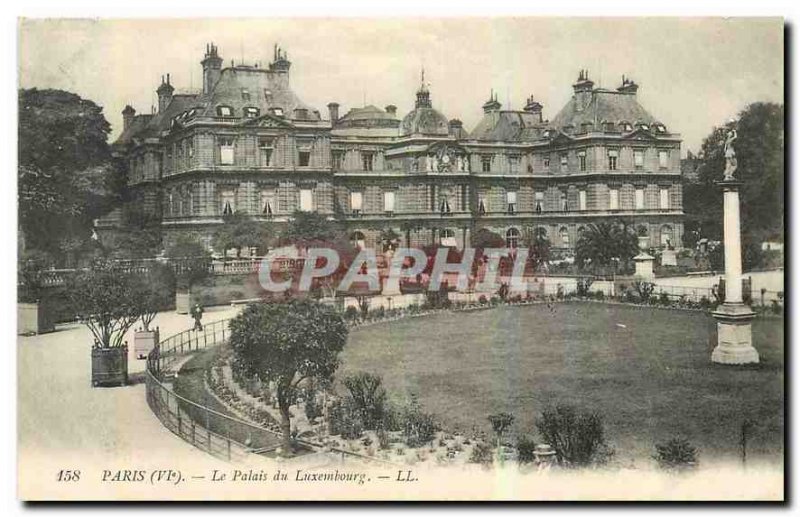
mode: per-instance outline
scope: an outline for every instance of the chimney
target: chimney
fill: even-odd
[[[525,105],[523,111],[530,113],[536,116],[537,122],[542,123],[542,112],[543,106],[535,100],[532,94],[527,100]]]
[[[219,79],[221,72],[222,59],[218,53],[218,48],[212,43],[208,43],[206,49],[206,53],[201,63],[203,70],[203,93],[206,94],[210,93],[216,83]]]
[[[573,84],[574,96],[576,100],[576,110],[581,111],[588,106],[589,102],[591,101],[594,82],[589,79],[588,74],[588,70],[580,70],[577,81]]]
[[[483,109],[484,113],[489,113],[495,111],[499,111],[502,106],[497,100],[496,93],[492,90],[490,93],[490,99],[483,104]]]
[[[166,74],[166,81],[163,75],[161,84],[156,91],[158,98],[158,109],[159,113],[163,112],[169,104],[171,100],[174,89],[170,83],[170,75]]]
[[[122,112],[123,118],[123,130],[127,130],[130,126],[133,121],[136,111],[132,106],[128,104],[125,107]]]
[[[396,116],[397,108],[395,105],[390,104],[385,107],[385,111],[394,118]]]
[[[623,93],[636,94],[639,86],[631,79],[623,75],[622,78],[622,83],[617,89],[618,92]]]
[[[339,117],[339,104],[335,102],[332,102],[327,105],[329,112],[329,116],[332,126],[338,121]]]

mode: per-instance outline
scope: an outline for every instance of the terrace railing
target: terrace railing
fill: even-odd
[[[186,330],[161,341],[148,355],[145,375],[147,400],[150,408],[163,425],[178,436],[196,447],[224,460],[235,462],[246,458],[248,454],[272,451],[280,445],[280,438],[277,433],[209,407],[209,398],[204,405],[177,394],[173,386],[177,370],[187,358],[197,353],[224,344],[229,336],[229,319],[205,324],[202,331]]]

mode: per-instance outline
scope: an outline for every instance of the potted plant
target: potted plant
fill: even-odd
[[[54,331],[54,323],[52,313],[44,299],[43,273],[44,265],[43,257],[33,254],[29,254],[21,258],[18,268],[18,308],[17,333],[21,335],[30,335]]]
[[[175,305],[177,314],[188,314],[194,304],[192,297],[192,286],[208,276],[211,257],[205,246],[198,240],[189,235],[185,235],[178,238],[166,251],[166,256],[170,261],[174,269],[176,278]]]
[[[159,341],[159,328],[151,329],[150,327],[158,311],[164,310],[169,307],[174,289],[174,277],[169,266],[161,264],[154,264],[143,279],[137,285],[137,299],[142,303],[140,308],[142,328],[136,330],[134,334],[134,353],[137,359],[144,359]]]
[[[136,280],[132,274],[127,272],[111,261],[100,259],[71,279],[68,286],[70,300],[80,321],[91,331],[94,341],[91,351],[91,381],[93,386],[126,384],[128,376],[128,352],[127,343],[124,339],[127,332],[141,317],[142,302],[136,288]]]

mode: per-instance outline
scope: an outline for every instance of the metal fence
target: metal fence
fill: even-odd
[[[215,398],[206,398],[204,405],[176,394],[173,385],[176,372],[175,368],[183,363],[182,359],[201,351],[223,344],[229,335],[228,325],[230,320],[221,320],[204,325],[202,331],[186,330],[161,341],[148,355],[145,379],[148,405],[165,427],[189,443],[217,457],[235,462],[254,452],[266,452],[276,449],[281,441],[277,433],[215,410],[211,406],[224,407]]]

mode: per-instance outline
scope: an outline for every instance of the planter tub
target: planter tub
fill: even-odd
[[[175,300],[176,312],[179,314],[189,314],[190,310],[194,303],[193,302],[192,295],[191,291],[177,291],[175,296]]]
[[[121,347],[103,348],[92,348],[92,383],[93,387],[102,386],[126,385],[128,378],[128,349],[126,345]]]
[[[159,341],[159,329],[146,331],[143,330],[134,332],[134,352],[137,359],[145,359],[150,352]]]
[[[18,303],[17,308],[18,312],[17,331],[18,335],[29,335],[45,333],[54,331],[54,324],[51,312],[43,303]]]

